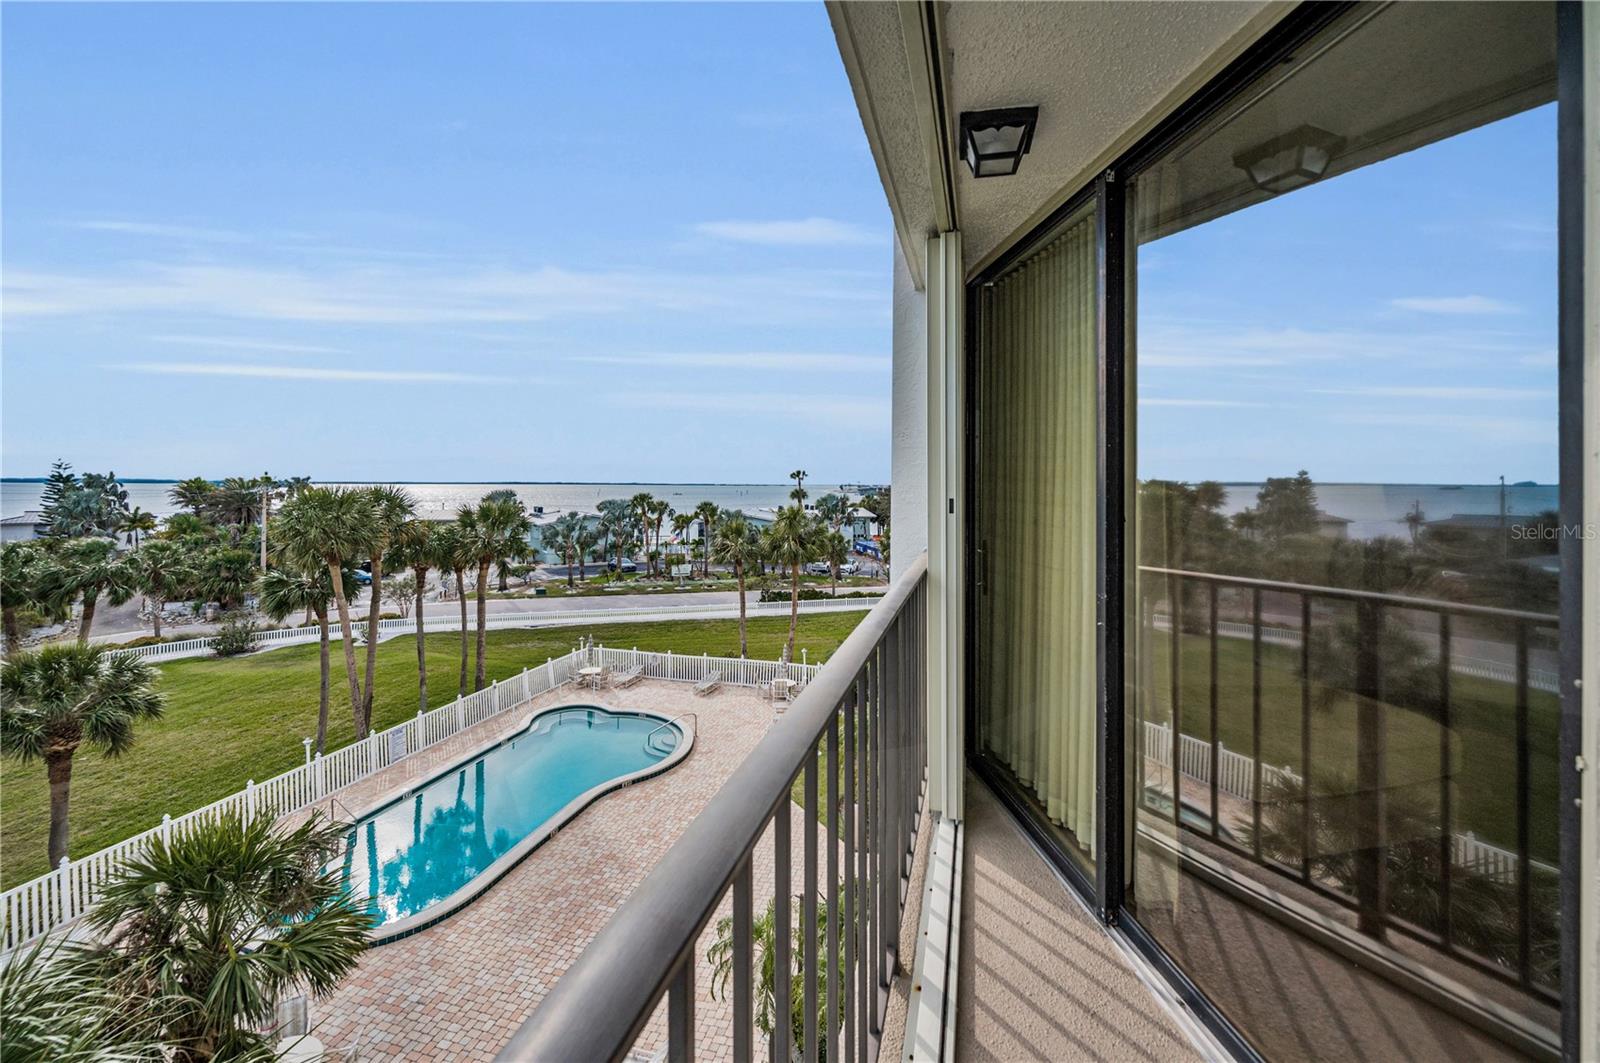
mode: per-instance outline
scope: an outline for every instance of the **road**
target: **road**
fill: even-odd
[[[565,597],[525,597],[487,600],[486,607],[489,615],[594,612],[621,609],[670,609],[687,606],[736,608],[738,591],[707,591],[703,592],[663,590],[654,592]],[[150,633],[149,624],[138,620],[136,601],[115,611],[102,623],[101,615],[97,614],[92,642],[121,642]],[[217,624],[194,624],[177,628],[164,626],[163,635],[196,638],[216,633]],[[459,602],[454,599],[447,601],[428,601],[424,606],[425,618],[459,616]],[[363,597],[351,607],[365,621],[367,600]],[[476,601],[468,594],[468,618],[475,617]],[[754,605],[760,595],[752,589],[747,596],[747,605]],[[884,588],[841,588],[841,594],[850,590],[879,590]]]

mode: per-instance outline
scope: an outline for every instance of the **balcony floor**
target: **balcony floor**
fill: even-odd
[[[957,1058],[965,1062],[1078,1059],[1187,1061],[1202,1058],[1197,1049],[1132,968],[1113,941],[1038,854],[985,785],[969,773],[967,780],[967,809],[958,992]]]

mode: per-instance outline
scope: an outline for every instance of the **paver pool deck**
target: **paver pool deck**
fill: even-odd
[[[646,680],[629,689],[598,691],[567,687],[550,692],[334,795],[346,808],[363,809],[442,770],[478,748],[522,726],[535,709],[570,703],[643,710],[669,716],[696,713],[695,743],[689,757],[663,774],[601,797],[469,905],[427,930],[367,951],[356,970],[330,997],[310,1002],[313,1032],[333,1054],[365,1060],[490,1060],[765,734],[775,718],[773,707],[750,688],[726,687],[709,697],[696,697],[687,683]],[[711,996],[711,969],[704,959],[716,919],[697,949],[697,1057],[707,1059],[731,1058],[731,1003]],[[755,859],[754,900],[759,913],[773,894],[771,828]],[[665,1041],[664,1007],[639,1040],[638,1049],[649,1053]],[[800,811],[795,807],[792,822],[794,880],[798,889],[804,833]]]

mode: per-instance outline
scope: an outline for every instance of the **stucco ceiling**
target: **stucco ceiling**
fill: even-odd
[[[942,64],[951,121],[963,111],[1014,105],[1038,105],[1039,121],[1032,149],[1016,175],[976,181],[963,166],[956,166],[956,198],[968,271],[1037,222],[1253,40],[1286,8],[1258,0],[1047,3],[1005,1],[988,3],[956,2],[941,7]],[[841,47],[902,238],[910,241],[931,231],[933,188],[925,144],[919,139],[915,95],[895,5],[888,3],[830,4]]]

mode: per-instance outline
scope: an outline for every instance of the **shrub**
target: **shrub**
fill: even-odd
[[[222,625],[215,636],[214,651],[217,656],[224,657],[240,655],[250,652],[255,649],[259,642],[259,626],[252,620],[236,617],[229,617]]]

